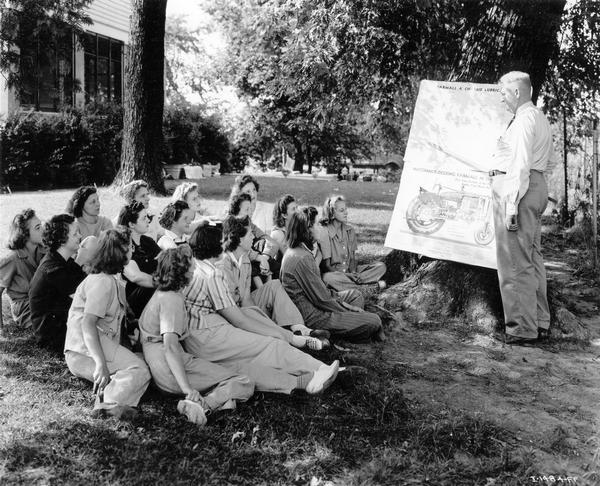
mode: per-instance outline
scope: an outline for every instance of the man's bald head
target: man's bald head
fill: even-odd
[[[502,76],[499,82],[503,99],[503,101],[510,112],[515,113],[518,107],[531,100],[532,89],[530,77],[527,73],[516,71],[512,71]]]

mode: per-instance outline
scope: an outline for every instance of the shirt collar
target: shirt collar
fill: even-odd
[[[349,227],[344,223],[343,222],[340,226],[339,231],[337,230],[333,223],[326,225],[329,234],[332,238],[336,236],[341,239],[343,236],[344,232],[348,230]]]
[[[29,254],[30,255],[27,249],[25,248],[19,248],[21,249],[17,249],[16,252],[17,256],[21,259],[25,259],[29,258]]]
[[[196,265],[196,267],[202,269],[203,267],[206,268],[214,270],[216,269],[216,266],[208,260],[203,260],[195,259]]]
[[[300,247],[302,247],[307,251],[312,254],[312,250],[304,243],[301,243]]]
[[[173,232],[169,230],[165,229],[165,235],[170,238],[175,242],[183,242],[187,241],[185,235],[181,237],[180,237]]]
[[[525,111],[535,106],[532,102],[533,101],[528,101],[517,108],[515,115],[516,116]]]
[[[36,246],[36,247],[33,252],[34,253],[30,253],[26,247],[19,249],[15,250],[17,255],[20,259],[29,259],[33,261],[37,261],[37,256],[42,252],[42,248],[40,246]]]
[[[239,269],[241,269],[244,262],[244,259],[245,253],[242,253],[238,259],[233,252],[230,251],[226,252],[226,253],[234,265]]]

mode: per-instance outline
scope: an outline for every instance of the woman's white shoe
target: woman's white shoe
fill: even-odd
[[[200,426],[204,426],[207,422],[206,414],[204,409],[200,403],[188,399],[184,399],[179,401],[177,407],[178,412],[183,415],[186,416],[187,420]]]
[[[331,385],[337,376],[339,369],[339,361],[335,360],[330,366],[323,365],[316,371],[314,373],[313,377],[306,387],[306,392],[310,394],[317,394],[321,393]]]

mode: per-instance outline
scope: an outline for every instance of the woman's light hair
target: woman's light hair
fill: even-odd
[[[322,208],[322,213],[320,222],[325,225],[329,224],[334,220],[335,204],[340,201],[345,202],[347,201],[343,195],[333,195],[328,197],[324,204]]]
[[[139,189],[144,188],[148,188],[148,184],[143,180],[135,180],[122,187],[120,194],[125,200],[129,204],[134,203],[135,196]]]
[[[198,191],[199,187],[197,183],[189,182],[185,182],[178,185],[175,189],[173,194],[171,198],[171,202],[175,202],[179,200],[186,201],[187,196],[194,191]]]

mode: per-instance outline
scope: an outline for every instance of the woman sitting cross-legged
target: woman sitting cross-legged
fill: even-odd
[[[248,377],[189,354],[183,350],[181,343],[188,335],[188,318],[183,297],[180,290],[189,283],[193,262],[191,249],[186,244],[176,248],[163,251],[159,256],[155,277],[157,284],[157,290],[146,306],[139,321],[144,357],[151,371],[152,376],[158,388],[165,392],[185,396],[178,404],[178,410],[191,421],[202,425],[206,423],[206,414],[216,410],[235,407],[236,400],[245,401],[254,393],[254,384]],[[209,391],[204,397],[200,394]]]
[[[131,231],[131,237],[133,249],[132,256],[129,262],[124,268],[123,275],[127,281],[126,290],[127,301],[135,317],[139,318],[144,308],[154,293],[155,285],[152,275],[157,266],[156,258],[161,250],[157,243],[151,238],[145,235],[149,228],[149,219],[145,205],[135,202],[122,208],[118,217],[118,224],[127,228]]]
[[[303,335],[308,335],[316,337],[329,338],[328,331],[311,330],[305,326],[302,316],[283,288],[279,280],[271,280],[255,290],[251,292],[251,265],[248,255],[252,248],[253,235],[250,226],[250,221],[248,217],[240,219],[228,215],[223,224],[223,247],[224,253],[222,259],[217,265],[224,272],[232,294],[243,311],[253,308],[258,308],[280,326],[290,328],[292,332],[298,332]]]
[[[158,241],[158,245],[163,250],[176,247],[187,242],[187,238],[190,230],[190,225],[195,213],[189,207],[187,203],[183,201],[177,201],[167,205],[161,213],[159,220],[160,225],[165,229],[165,233]]]
[[[346,202],[342,195],[328,197],[323,207],[321,223],[325,231],[320,231],[318,237],[323,260],[321,266],[323,273],[322,277],[326,284],[335,290],[358,289],[365,284],[378,284],[380,288],[385,288],[386,284],[382,279],[386,271],[386,264],[380,261],[365,265],[358,265],[356,260],[357,240],[355,230],[347,224],[348,216]]]
[[[89,236],[99,237],[102,231],[112,228],[112,222],[107,218],[100,215],[100,200],[96,188],[92,186],[82,186],[75,191],[68,203],[65,211],[75,217],[83,240]]]
[[[42,241],[42,224],[33,209],[25,209],[14,217],[9,230],[8,245],[9,253],[0,259],[0,301],[5,288],[10,300],[10,307],[12,316],[17,325],[27,328],[31,326],[31,318],[28,294],[30,289],[30,282],[45,254],[45,250]],[[0,312],[0,329],[3,325],[2,311]]]
[[[306,341],[305,336],[296,336],[273,323],[251,318],[241,311],[230,291],[224,273],[215,265],[221,255],[221,228],[215,223],[207,223],[196,228],[189,241],[194,255],[194,272],[191,282],[182,290],[190,318],[190,335],[185,339],[184,346],[187,352],[245,375],[255,381],[257,391],[288,393],[295,389],[303,389],[312,394],[321,392],[331,384],[337,375],[339,364],[338,360],[329,366],[290,345],[287,336],[295,342]]]
[[[301,313],[307,326],[316,329],[327,329],[332,336],[355,342],[366,342],[372,339],[377,340],[385,340],[381,320],[377,315],[363,311],[364,300],[359,291],[354,289],[332,294],[321,279],[312,250],[314,239],[307,209],[292,214],[288,223],[287,241],[289,248],[283,258],[280,278],[284,288]]]
[[[61,214],[51,218],[43,227],[43,241],[49,251],[42,260],[32,279],[29,294],[32,324],[37,341],[41,345],[57,351],[64,349],[68,313],[72,302],[72,297],[78,286],[88,276],[82,267],[88,264],[93,257],[97,248],[97,239],[93,236],[88,237],[85,242],[81,245],[81,237],[78,225],[73,216],[66,214]]]
[[[112,416],[125,419],[133,417],[136,413],[136,407],[150,380],[150,373],[145,362],[121,344],[122,328],[126,310],[125,287],[120,275],[131,256],[131,243],[129,230],[123,228],[106,230],[99,239],[97,251],[91,263],[91,272],[78,287],[75,293],[68,317],[65,344],[65,359],[68,367],[73,375],[94,382],[93,390],[97,393],[94,416]]]

